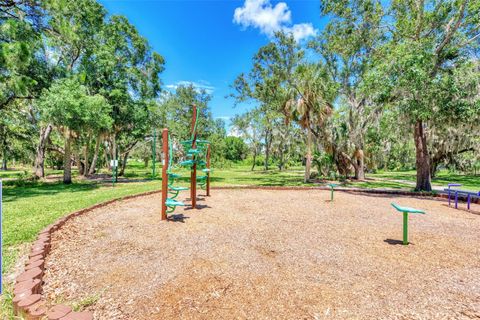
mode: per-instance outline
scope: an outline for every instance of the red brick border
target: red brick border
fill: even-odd
[[[45,309],[46,302],[42,296],[42,291],[45,258],[49,252],[51,245],[51,234],[63,226],[69,220],[75,217],[86,213],[98,208],[104,207],[116,202],[159,193],[161,193],[161,190],[156,190],[109,200],[95,205],[69,214],[43,229],[38,235],[37,239],[32,245],[28,260],[25,266],[25,271],[17,277],[15,282],[13,302],[15,315],[22,316],[27,320],[38,320],[42,319],[55,320],[92,320],[94,315],[90,312],[75,312],[69,307],[65,305],[57,305],[49,310]],[[424,197],[435,197],[448,198],[443,194],[425,193],[391,190],[359,189],[336,188],[337,191],[352,193],[360,193],[383,194]],[[331,190],[327,187],[318,186],[306,187],[297,186],[289,187],[261,186],[220,186],[211,188],[217,190],[242,189],[279,190]]]

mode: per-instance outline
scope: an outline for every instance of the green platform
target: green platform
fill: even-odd
[[[398,204],[392,203],[390,204],[398,211],[402,213],[403,213],[403,245],[407,245],[409,244],[408,237],[408,214],[411,213],[421,214],[425,214],[425,212],[421,210],[413,208],[399,206]]]

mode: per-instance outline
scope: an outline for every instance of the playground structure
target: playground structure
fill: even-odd
[[[444,191],[448,193],[448,205],[450,206],[451,204],[452,196],[454,196],[455,205],[455,209],[458,209],[458,205],[459,195],[465,198],[466,198],[467,204],[467,210],[471,210],[471,204],[472,200],[476,199],[480,200],[480,190],[478,193],[465,190],[455,189],[451,189],[454,187],[460,187],[463,185],[456,183],[455,183],[448,184],[448,188],[444,189]]]
[[[181,162],[179,166],[190,168],[190,188],[174,185],[182,176],[173,172],[174,167],[173,144],[170,140],[170,136],[168,128],[163,129],[162,135],[163,147],[162,189],[162,210],[161,214],[162,220],[168,220],[168,214],[174,212],[176,207],[185,205],[186,204],[176,199],[181,191],[185,191],[190,189],[190,197],[192,210],[198,207],[196,206],[197,194],[197,185],[206,190],[206,195],[210,197],[210,159],[211,149],[209,141],[197,139],[197,127],[198,123],[197,106],[193,104],[192,109],[193,110],[191,128],[191,135],[189,140],[182,141],[181,144],[184,148],[187,159]],[[203,176],[196,176],[199,168],[204,174]]]

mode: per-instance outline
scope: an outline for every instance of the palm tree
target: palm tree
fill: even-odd
[[[283,112],[287,121],[294,120],[306,131],[306,152],[305,157],[306,161],[304,181],[307,182],[310,178],[312,159],[313,138],[321,139],[325,137],[325,131],[326,123],[333,112],[333,102],[336,90],[334,83],[330,80],[325,68],[321,63],[308,63],[298,65],[293,75],[288,81],[290,87],[286,91],[286,98],[283,107]]]

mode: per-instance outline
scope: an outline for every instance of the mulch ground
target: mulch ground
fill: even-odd
[[[199,210],[176,209],[177,222],[160,222],[160,194],[119,202],[73,219],[53,235],[51,252],[47,258],[44,291],[50,303],[61,302],[93,311],[96,319],[400,319],[480,319],[480,215],[447,207],[444,200],[359,194],[336,193],[334,202],[329,201],[329,191],[213,190],[212,197],[199,199]],[[410,215],[410,246],[402,246],[402,216],[389,205],[393,201],[401,205],[427,210],[427,215]],[[480,205],[474,205],[473,209],[480,213]]]

